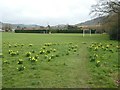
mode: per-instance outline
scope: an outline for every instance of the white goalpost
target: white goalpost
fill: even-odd
[[[91,35],[91,28],[90,30],[90,37]]]
[[[85,31],[84,29],[83,32],[83,36],[84,38]]]
[[[92,35],[91,28],[89,31],[89,35],[91,36]],[[83,30],[83,38],[85,35],[85,30]],[[96,33],[96,32],[95,31],[95,33]]]

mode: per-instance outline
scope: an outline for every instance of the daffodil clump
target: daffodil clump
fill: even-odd
[[[7,45],[10,47],[8,48],[11,48],[11,44]]]
[[[17,47],[19,45],[15,44],[14,43],[14,47]]]
[[[32,50],[31,53],[35,53],[35,50]]]
[[[44,58],[47,59],[48,57],[48,55],[45,55]]]
[[[88,44],[86,42],[82,42],[82,44]]]
[[[25,44],[21,44],[22,48],[24,45]]]
[[[76,53],[78,49],[78,45],[74,45],[70,44],[66,53],[66,55],[69,55],[71,52]]]
[[[35,55],[35,59],[38,59],[40,57],[37,55]]]
[[[7,60],[5,60],[4,59],[3,64],[9,64],[11,63]]]
[[[56,59],[56,58],[59,58],[60,56],[67,56],[70,55],[71,53],[76,53],[78,49],[78,45],[74,45],[73,42],[67,43],[67,44],[65,43],[65,44],[63,44],[63,45],[65,45],[65,47],[64,50],[62,50],[63,51],[59,50],[59,47],[57,45],[62,45],[62,44],[59,44],[59,43],[46,43],[40,48],[40,51],[33,49],[33,44],[28,44],[28,47],[27,47],[30,50],[28,51],[26,49],[24,50],[24,48],[27,48],[23,46],[27,46],[27,45],[26,45],[22,43],[21,44],[15,43],[15,44],[11,44],[9,43],[9,44],[7,44],[9,47],[8,48],[10,48],[10,50],[8,50],[8,54],[12,56],[20,55],[20,58],[18,56],[17,61],[15,61],[16,59],[14,59],[15,57],[13,57],[13,61],[12,62],[16,62],[16,63],[18,67],[17,68],[18,71],[23,71],[25,69],[25,66],[24,66],[27,62],[31,62],[31,64],[38,64],[34,62],[38,62],[38,60],[40,61],[39,59],[40,56],[42,58],[41,61],[48,61],[49,62]],[[3,64],[9,64],[10,63],[10,61],[6,60],[3,61]],[[21,58],[21,55],[23,55],[24,56],[24,59]],[[25,54],[22,53],[22,50],[23,52],[26,50]],[[0,54],[0,57],[2,57],[2,55]],[[19,50],[19,51],[15,51],[15,50]],[[54,48],[54,45],[56,45]],[[21,52],[20,54],[19,52]],[[29,48],[29,47],[31,47]],[[61,52],[60,51],[61,51]]]
[[[45,46],[51,46],[53,44],[51,43],[45,43]]]
[[[31,52],[27,52],[26,55],[26,57],[29,57],[31,54]]]
[[[58,57],[61,55],[57,54],[54,56]]]
[[[51,61],[52,58],[50,56],[48,59],[48,62]]]
[[[51,52],[51,50],[46,50],[46,54],[50,54]]]
[[[17,63],[18,64],[23,64],[23,60],[21,59],[19,59]]]
[[[55,55],[51,55],[51,59],[54,59],[55,57]]]
[[[0,53],[0,58],[4,58],[4,57],[2,53]]]
[[[32,62],[37,62],[38,60],[34,57],[29,57],[29,60]],[[37,58],[38,58],[38,57],[37,56]]]
[[[40,49],[46,49],[46,46],[44,46]]]
[[[23,71],[25,68],[25,66],[21,65],[18,67],[17,68],[18,71]]]
[[[113,56],[111,54],[115,53],[115,50],[117,53],[117,50],[118,46],[114,46],[113,44],[104,43],[106,44],[98,43],[95,42],[93,43],[89,46],[88,46],[90,53],[90,61],[93,62],[93,61],[96,62],[96,66],[100,66],[100,64],[103,64],[101,63],[105,61],[103,60],[109,59]],[[107,56],[105,55],[107,52]],[[108,54],[109,54],[109,55],[108,56]]]
[[[56,52],[56,49],[51,50],[54,52]]]
[[[99,55],[95,54],[90,56],[90,60],[91,62],[96,60],[98,57],[98,56]]]
[[[29,44],[30,47],[34,46],[32,45],[34,44]]]
[[[41,54],[45,54],[45,50],[40,50],[39,53]]]
[[[66,55],[69,55],[70,53],[70,51],[68,51],[67,50]]]
[[[17,51],[10,50],[8,51],[11,56],[19,55],[19,52]]]
[[[96,60],[96,66],[99,67],[100,65],[100,60]]]

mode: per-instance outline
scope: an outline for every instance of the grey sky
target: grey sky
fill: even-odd
[[[92,4],[95,4],[95,0],[0,0],[0,11],[1,13],[0,17],[0,21],[4,22],[13,23],[33,24],[45,25],[50,24],[50,25],[65,24],[74,24],[78,23],[91,19],[91,16],[89,16],[90,9]]]

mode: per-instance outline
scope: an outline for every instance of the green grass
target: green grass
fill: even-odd
[[[110,41],[108,35],[93,35],[90,37],[89,35],[85,35],[83,38],[81,34],[27,34],[3,33],[2,36],[3,61],[3,68],[2,66],[3,73],[2,71],[3,75],[2,81],[3,79],[2,86],[4,88],[9,88],[13,87],[22,88],[26,87],[33,88],[80,88],[101,87],[106,87],[104,88],[113,87],[117,87],[117,85],[115,81],[118,80],[117,77],[117,72],[116,67],[109,66],[102,68],[104,67],[96,67],[94,63],[90,62],[90,58],[88,57],[93,53],[92,49],[91,52],[88,47],[93,43],[91,42],[96,42],[104,44],[106,43],[109,44],[111,43],[114,44],[113,46],[117,46],[117,41]],[[49,46],[48,47],[47,45],[45,50],[56,49],[56,52],[51,51],[51,52],[52,53],[48,54],[48,58],[44,58],[46,54],[40,54],[41,47],[42,48],[45,44],[46,43],[50,43],[53,45]],[[106,52],[106,58],[108,58],[110,54],[113,57],[109,58],[113,61],[112,62],[107,64],[113,65],[111,64],[117,65],[117,57],[117,52],[112,53]],[[36,51],[30,55],[33,57],[36,55],[40,56],[39,57],[36,62],[32,62],[25,56],[27,52],[31,52],[32,50]],[[111,68],[113,68],[115,72],[112,72],[110,76],[107,76],[107,74],[101,74],[104,75],[99,78],[98,79],[99,73],[103,72],[104,69],[108,73]],[[23,59],[23,64],[22,64],[25,69],[20,71],[18,71],[19,66],[22,66],[18,64],[17,63],[19,59]],[[9,50],[13,50],[15,52],[19,51],[19,55],[12,56],[9,54]],[[69,48],[76,45],[79,46],[75,48],[70,50],[69,54],[67,55]],[[52,58],[49,62],[49,57],[53,56],[51,55],[59,55],[59,57]],[[96,53],[101,55],[105,52],[101,51]],[[116,50],[116,48],[115,47],[112,49]],[[106,60],[107,63],[110,60]],[[100,79],[104,77],[106,79]],[[32,44],[32,46],[28,45]],[[22,46],[20,45],[25,44]],[[73,51],[76,50],[76,52]],[[108,80],[108,82],[105,81]],[[14,46],[16,45],[17,47]],[[101,82],[98,81],[100,80]]]
[[[0,90],[2,87],[2,59],[0,57]],[[2,33],[0,31],[0,56],[2,52]]]

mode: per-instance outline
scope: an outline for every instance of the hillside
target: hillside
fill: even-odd
[[[90,20],[80,23],[76,24],[76,26],[86,26],[93,25],[97,25],[103,22],[105,18],[106,17],[100,17]]]
[[[41,27],[39,25],[33,24],[16,24],[6,23],[0,22],[0,28],[5,27],[7,25],[9,25],[12,29],[16,29],[18,26],[22,28],[27,27],[25,28],[30,28]]]

